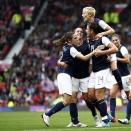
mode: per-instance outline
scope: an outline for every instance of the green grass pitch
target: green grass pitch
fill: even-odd
[[[61,112],[54,115],[50,120],[50,127],[46,127],[43,123],[42,119],[41,118],[41,113],[37,112],[0,112],[0,131],[131,131],[131,124],[127,125],[122,125],[118,123],[113,124],[111,123],[109,128],[95,128],[93,119],[90,112],[86,111],[80,111],[79,114],[79,118],[81,122],[88,124],[89,127],[85,128],[66,128],[66,127],[70,120],[69,113],[70,112]],[[118,112],[117,115],[118,118],[122,118],[125,114],[124,112]]]

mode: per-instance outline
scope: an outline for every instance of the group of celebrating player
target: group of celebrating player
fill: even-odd
[[[84,30],[80,27],[78,27],[72,31],[65,34],[61,39],[54,41],[54,45],[63,45],[62,54],[61,58],[58,60],[59,72],[57,78],[58,84],[59,94],[63,96],[63,101],[59,102],[52,108],[47,112],[42,114],[42,118],[45,124],[49,127],[49,119],[52,115],[61,110],[66,106],[70,105],[69,106],[71,118],[71,121],[67,127],[87,127],[87,125],[79,122],[78,117],[78,111],[76,103],[77,103],[77,95],[79,91],[83,93],[82,94],[86,104],[90,110],[95,121],[95,127],[108,127],[110,121],[115,122],[116,120],[115,116],[116,100],[116,95],[119,90],[121,93],[122,97],[127,97],[128,101],[127,108],[127,114],[126,118],[122,119],[118,119],[118,122],[124,124],[129,124],[130,117],[131,113],[131,78],[129,70],[128,71],[129,57],[128,52],[125,46],[121,45],[121,40],[119,35],[115,34],[114,35],[115,31],[108,24],[101,20],[95,17],[96,10],[92,7],[84,7],[82,13],[82,17],[87,23],[87,27],[85,31],[86,33],[86,39],[84,35]],[[111,115],[107,111],[107,105],[104,99],[106,89],[108,89],[110,94],[110,109]],[[100,112],[101,120],[97,114],[96,109]],[[110,36],[111,40],[108,38]]]

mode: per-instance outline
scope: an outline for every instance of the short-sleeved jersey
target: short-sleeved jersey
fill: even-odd
[[[90,73],[89,75],[89,60],[85,61],[75,58],[73,62],[73,72],[72,76],[75,78],[80,79],[84,78],[89,77]],[[79,46],[75,46],[75,47],[81,54],[86,55],[90,53],[90,49],[89,44],[86,39],[84,42],[83,40],[83,43]]]
[[[68,44],[65,44],[63,47],[62,52],[61,61],[66,62],[64,63],[69,63],[67,62],[71,63],[73,59],[71,55],[70,54],[70,49],[72,46]],[[72,74],[70,65],[68,68],[59,67],[58,70],[59,73],[66,73],[71,75]]]
[[[72,45],[66,44],[63,46],[61,60],[62,61],[68,64],[69,66],[67,68],[59,67],[58,72],[61,73],[66,73],[72,76],[72,71],[73,73],[72,67],[73,69],[72,65],[73,67],[73,62],[74,56],[75,58],[78,53],[79,53]]]
[[[119,72],[120,70],[121,76],[126,76],[130,74],[128,67],[128,65],[129,64],[125,63],[118,61],[117,64]],[[126,47],[125,46],[121,46],[116,54],[117,57],[119,58],[123,58],[125,54],[126,56],[128,53],[128,51]]]
[[[108,24],[102,20],[98,18],[94,18],[94,23],[98,25],[101,29],[101,32],[105,31],[108,26]],[[87,27],[89,25],[88,21],[87,23]]]
[[[103,70],[109,68],[109,63],[107,57],[107,55],[103,55],[101,56],[97,56],[99,57],[93,56],[92,59],[92,68],[93,72],[97,72],[101,70]],[[90,46],[92,51],[97,48],[97,47],[101,45],[105,45],[106,48],[110,42],[110,41],[107,37],[103,37],[101,38],[96,40],[90,41]]]
[[[103,30],[104,31],[108,26],[109,25],[102,20],[98,18],[94,18],[94,23],[95,23],[100,26]]]

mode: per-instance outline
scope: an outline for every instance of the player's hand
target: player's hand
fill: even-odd
[[[99,49],[95,49],[94,51],[94,55],[97,57],[102,55],[102,51]]]
[[[57,65],[60,67],[67,68],[68,66],[66,63],[59,60],[58,59]]]
[[[105,48],[105,46],[104,45],[100,45],[96,48],[101,50]]]
[[[104,36],[103,35],[102,33],[98,33],[95,37],[97,39],[98,39]]]

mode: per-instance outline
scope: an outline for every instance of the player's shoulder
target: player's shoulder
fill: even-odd
[[[120,49],[127,49],[126,46],[122,45],[121,45]]]
[[[110,40],[107,36],[103,36],[101,37],[102,41],[105,40]]]
[[[74,46],[67,44],[66,43],[63,47],[63,50],[66,51],[70,49],[70,48]]]
[[[101,19],[96,17],[94,19],[95,22],[99,22]]]
[[[128,51],[126,47],[127,46],[121,45],[120,49],[121,53],[123,51]]]

